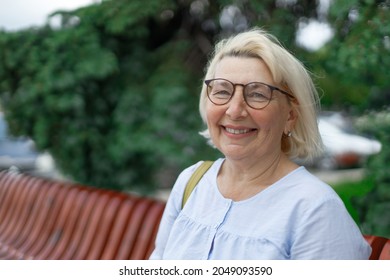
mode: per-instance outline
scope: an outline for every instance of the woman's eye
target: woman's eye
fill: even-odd
[[[261,92],[250,92],[247,94],[247,98],[249,98],[254,101],[265,101],[269,100],[270,97],[265,94]]]
[[[231,94],[229,91],[223,90],[218,90],[220,91],[215,91],[213,94],[213,96],[217,98],[224,99],[230,98]]]

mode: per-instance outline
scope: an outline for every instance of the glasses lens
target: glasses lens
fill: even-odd
[[[253,108],[259,109],[263,108],[268,105],[272,97],[272,91],[267,85],[260,83],[251,83],[246,85],[244,94],[245,98],[246,101],[249,106]]]
[[[209,82],[207,88],[208,96],[212,102],[218,105],[222,105],[228,103],[231,98],[233,94],[234,90],[234,88],[233,84],[228,81],[224,80],[220,80],[216,79]]]

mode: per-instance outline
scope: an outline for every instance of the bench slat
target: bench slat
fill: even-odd
[[[96,203],[93,208],[91,215],[87,221],[86,230],[83,235],[82,240],[73,257],[71,258],[78,260],[86,259],[90,250],[93,245],[93,242],[95,235],[98,231],[100,220],[106,208],[106,206],[109,201],[109,195],[106,193],[102,193],[98,198]]]
[[[115,217],[120,206],[124,199],[124,197],[111,193],[108,194],[110,198],[103,212],[98,224],[98,228],[93,240],[93,245],[90,249],[86,257],[86,259],[92,260],[97,259],[101,259],[104,249],[110,237],[112,229],[113,221]]]
[[[86,200],[88,196],[88,192],[84,190],[80,190],[76,188],[73,189],[78,193],[75,193],[75,197],[71,197],[68,206],[64,205],[63,209],[61,209],[61,214],[58,219],[59,221],[63,220],[62,223],[58,223],[56,227],[54,232],[52,232],[53,237],[54,241],[53,248],[48,248],[46,252],[41,254],[36,257],[46,259],[60,259],[69,246],[70,241],[73,236],[77,221],[83,210],[84,205]]]
[[[6,254],[1,254],[0,257],[4,259],[20,258],[15,256],[17,249],[15,248],[24,248],[29,240],[33,239],[34,235],[34,226],[37,226],[37,216],[42,212],[42,208],[43,200],[50,192],[54,190],[53,188],[49,190],[49,187],[46,181],[44,184],[39,183],[38,192],[39,192],[34,202],[30,212],[29,217],[27,222],[20,233],[18,237],[12,244],[8,244],[8,250],[6,250]],[[10,257],[5,257],[8,255]]]
[[[68,189],[62,188],[62,183],[54,183],[51,184],[47,195],[42,202],[42,205],[37,206],[41,208],[38,210],[39,214],[37,217],[36,224],[34,224],[33,229],[31,233],[31,237],[29,236],[24,244],[19,249],[18,247],[17,256],[18,258],[29,259],[35,259],[38,254],[45,248],[49,241],[51,231],[52,231],[63,203],[67,196],[69,191]]]
[[[118,259],[118,255],[120,250],[121,250],[121,246],[125,243],[124,238],[126,226],[129,222],[129,218],[131,217],[134,210],[135,206],[140,198],[134,197],[127,197],[120,206],[120,207],[114,221],[112,228],[111,234],[106,246],[103,251],[101,259],[106,260]]]
[[[390,239],[387,239],[386,243],[383,247],[380,255],[378,259],[381,260],[390,260]]]
[[[98,198],[100,193],[97,190],[96,192],[87,190],[88,192],[88,196],[84,206],[83,210],[78,219],[72,237],[67,245],[67,248],[59,258],[60,259],[73,259],[82,244],[84,235],[87,229],[89,219],[95,206],[98,202]]]
[[[14,245],[21,235],[28,222],[33,205],[36,198],[39,192],[39,186],[37,180],[30,180],[25,182],[26,186],[20,194],[19,198],[16,202],[15,208],[15,212],[13,213],[12,222],[10,222],[1,234],[1,244],[5,244],[9,247]],[[5,248],[0,252],[4,253]]]

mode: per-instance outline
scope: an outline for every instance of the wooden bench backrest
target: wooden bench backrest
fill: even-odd
[[[165,205],[163,201],[108,190],[34,177],[23,174],[16,174],[4,171],[0,173],[0,259],[104,259],[108,260],[117,259],[147,259],[154,248],[154,241]],[[366,239],[373,249],[370,259],[390,259],[390,240],[386,238],[372,235],[365,235]]]
[[[390,260],[390,239],[383,237],[371,235],[365,235],[364,237],[371,246],[372,248],[372,252],[370,258],[370,260]]]
[[[0,177],[0,259],[147,259],[153,249],[157,229],[165,206],[164,202],[149,198],[69,183],[53,181],[42,178],[37,178],[23,174],[15,174],[2,171]]]

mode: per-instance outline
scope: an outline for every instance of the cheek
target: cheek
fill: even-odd
[[[279,135],[279,134],[283,133],[284,128],[285,124],[285,117],[283,111],[279,110],[282,108],[276,107],[275,110],[270,110],[266,112],[259,111],[252,114],[252,119],[255,120],[256,124],[264,134],[270,135],[271,134],[275,134]]]
[[[206,106],[206,118],[207,124],[209,127],[209,129],[216,125],[224,114],[224,111],[220,108],[208,103]]]
[[[274,125],[275,121],[273,115],[274,114],[270,114],[269,111],[263,111],[259,110],[261,111],[254,111],[251,113],[251,117],[254,121],[259,128],[260,126],[261,130],[262,130],[266,132],[270,131]]]

